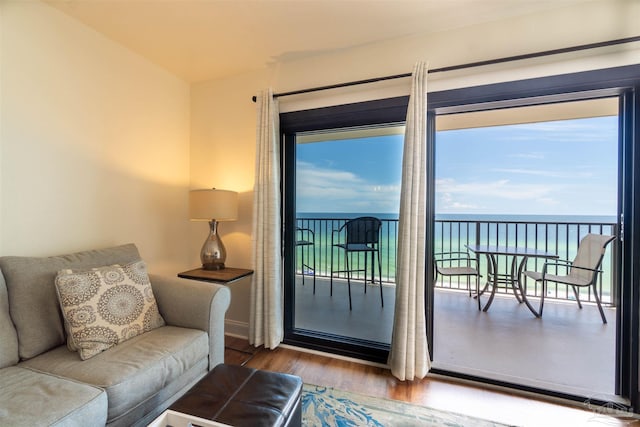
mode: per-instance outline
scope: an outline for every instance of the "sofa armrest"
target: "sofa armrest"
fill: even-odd
[[[224,333],[225,315],[230,303],[231,295],[227,286],[178,278],[149,274],[151,285],[161,314],[168,325],[197,329],[207,332],[209,337],[209,371],[218,364],[224,362],[224,344],[225,340]]]

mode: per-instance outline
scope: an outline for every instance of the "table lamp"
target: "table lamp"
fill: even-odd
[[[210,229],[209,234],[202,247],[200,254],[203,269],[208,270],[219,270],[225,268],[226,254],[226,250],[217,232],[218,221],[232,221],[237,219],[237,198],[238,194],[236,192],[225,190],[214,189],[191,190],[189,196],[190,219],[193,221],[209,221]]]

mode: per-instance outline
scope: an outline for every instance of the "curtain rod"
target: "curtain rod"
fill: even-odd
[[[620,44],[631,43],[640,41],[640,36],[629,37],[600,42],[586,44],[525,54],[511,56],[489,60],[480,61],[438,68],[428,70],[428,74],[451,71],[482,66],[515,61],[553,55],[616,45]],[[274,98],[294,95],[326,90],[396,79],[410,77],[411,73],[400,74],[373,78],[348,82],[329,85],[297,90],[274,94]],[[253,96],[251,101],[256,102],[257,97]]]

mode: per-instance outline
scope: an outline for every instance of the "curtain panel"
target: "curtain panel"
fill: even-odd
[[[252,278],[250,308],[249,340],[252,345],[257,346],[263,345],[267,348],[274,349],[282,342],[284,334],[283,325],[283,290],[281,226],[280,158],[279,114],[277,101],[273,97],[271,88],[261,92],[257,97],[256,157],[252,230],[253,258],[254,273]]]
[[[427,100],[427,80],[428,68],[426,63],[419,62],[415,65],[412,75],[412,85],[407,114],[403,154],[396,276],[396,292],[395,311],[391,347],[388,361],[393,375],[401,380],[411,380],[424,378],[431,367],[427,343],[425,305],[425,271],[426,219],[427,187],[426,174]]]

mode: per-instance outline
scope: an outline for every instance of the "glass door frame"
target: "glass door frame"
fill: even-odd
[[[384,344],[309,330],[295,328],[295,269],[296,211],[295,188],[296,133],[308,132],[375,125],[396,124],[405,121],[408,97],[401,97],[284,113],[280,114],[280,122],[282,154],[281,170],[283,171],[282,190],[283,209],[284,299],[284,343],[314,350],[385,364],[388,358],[389,346]]]
[[[433,152],[435,145],[435,117],[440,114],[485,110],[609,97],[618,97],[620,101],[619,149],[620,157],[618,198],[620,215],[618,229],[624,230],[623,239],[617,239],[613,244],[618,245],[620,278],[621,284],[617,299],[616,364],[616,394],[628,399],[628,406],[637,412],[640,407],[638,357],[640,306],[640,197],[633,197],[640,187],[640,83],[640,65],[628,66],[465,88],[430,93],[428,97],[428,129],[427,144],[432,157],[428,160],[431,172],[428,177],[428,185],[432,195],[435,183],[435,173]],[[585,396],[577,396],[505,382],[436,369],[431,370],[435,373],[477,381],[578,401],[584,401]],[[425,298],[427,310],[428,338],[430,352],[433,356],[434,293],[432,268],[428,268],[426,274],[429,285]],[[434,225],[434,200],[429,200],[427,208],[429,228],[432,234]],[[433,266],[433,254],[428,254],[427,266]],[[592,400],[593,404],[605,404],[608,402]]]

